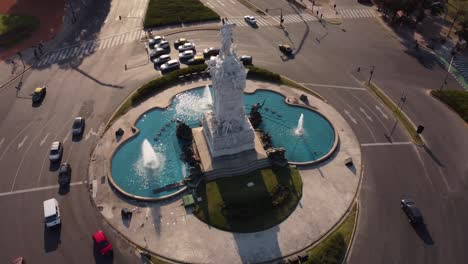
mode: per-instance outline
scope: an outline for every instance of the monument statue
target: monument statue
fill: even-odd
[[[235,154],[247,150],[254,149],[254,131],[245,113],[243,98],[243,91],[246,85],[246,79],[247,71],[237,57],[232,48],[232,44],[233,40],[232,33],[235,24],[225,24],[221,29],[222,45],[219,56],[209,62],[209,71],[212,78],[213,94],[213,107],[212,112],[205,113],[203,124],[203,129],[205,137],[211,152],[212,157]]]

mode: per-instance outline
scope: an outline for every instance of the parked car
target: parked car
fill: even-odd
[[[76,117],[74,120],[72,127],[72,135],[74,136],[78,136],[83,134],[84,132],[85,125],[85,121],[83,117]]]
[[[422,215],[420,211],[416,206],[414,200],[410,199],[402,199],[401,202],[401,207],[407,216],[410,223],[415,224],[421,224],[423,223],[423,219]]]
[[[205,59],[204,56],[200,55],[195,55],[195,56],[187,61],[187,64],[190,65],[194,65],[201,64],[205,63]]]
[[[195,45],[192,43],[188,42],[186,43],[182,45],[181,45],[177,48],[179,52],[182,52],[188,50],[195,50]]]
[[[93,239],[95,248],[98,250],[101,255],[108,255],[112,253],[112,247],[111,243],[110,243],[102,230],[98,230],[100,231],[95,232],[92,237]]]
[[[257,26],[257,22],[255,18],[256,17],[254,17],[250,15],[246,15],[248,16],[244,16],[244,20],[247,21],[245,22],[252,26]]]
[[[180,64],[178,60],[173,59],[161,65],[160,69],[162,73],[164,73],[172,71],[180,68]]]
[[[288,44],[283,44],[279,45],[279,47],[280,51],[287,55],[288,55],[292,54],[293,50]]]
[[[160,44],[160,42],[165,41],[165,37],[163,36],[154,36],[153,38],[156,43],[156,44]]]
[[[158,47],[156,48],[169,49],[170,51],[170,45],[168,41],[166,40],[162,40],[161,42],[154,46],[156,47],[154,48]]]
[[[71,178],[71,167],[69,163],[62,163],[60,166],[59,170],[58,181],[60,188],[62,188],[66,187],[70,184]]]
[[[152,50],[149,54],[150,59],[152,60],[156,58],[161,56],[162,55],[171,53],[170,52],[170,48],[169,50],[167,49],[156,47],[156,49]]]
[[[178,47],[186,43],[188,43],[188,40],[184,38],[181,38],[177,39],[174,43],[174,48],[177,49],[178,49]]]
[[[154,48],[157,43],[156,40],[155,40],[152,38],[150,38],[147,43],[149,48],[151,49],[155,49]]]
[[[36,88],[35,89],[32,95],[32,103],[35,104],[41,103],[44,99],[46,95],[46,87],[45,86]]]
[[[195,53],[194,54],[193,50],[188,50],[181,52],[179,55],[179,59],[182,60],[187,60],[194,57]]]
[[[252,56],[246,55],[244,55],[239,58],[240,60],[243,64],[244,65],[252,65]]]
[[[211,47],[206,49],[203,52],[203,56],[206,58],[208,58],[212,56],[215,56],[219,55],[220,51],[220,49],[219,48]]]
[[[58,142],[53,142],[51,145],[49,156],[49,160],[52,162],[56,162],[60,160],[62,156],[63,151],[63,147],[62,143],[57,141]]]
[[[24,258],[22,257],[18,257],[14,258],[11,262],[11,264],[26,264],[26,262]]]
[[[170,59],[171,61],[171,59],[170,55],[166,54],[165,54],[163,55],[162,55],[153,60],[153,63],[158,66],[163,64],[164,63],[168,62]]]

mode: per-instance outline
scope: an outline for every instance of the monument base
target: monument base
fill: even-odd
[[[203,127],[193,128],[192,131],[195,145],[194,147],[197,151],[200,158],[202,170],[205,174],[205,179],[210,180],[222,177],[234,176],[243,174],[263,168],[270,167],[271,164],[258,136],[254,131],[254,148],[246,151],[231,155],[226,155],[218,157],[212,157],[210,153],[209,147],[204,136]]]

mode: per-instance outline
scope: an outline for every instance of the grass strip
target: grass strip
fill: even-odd
[[[458,114],[464,121],[468,123],[468,91],[456,90],[432,90],[430,94],[437,98],[446,104]]]
[[[337,264],[342,263],[346,254],[346,250],[348,249],[351,242],[354,227],[356,223],[357,217],[357,203],[355,203],[352,210],[349,215],[345,218],[338,228],[336,229],[326,238],[319,244],[308,251],[309,260],[305,263],[314,264]]]
[[[36,17],[27,15],[10,15],[0,14],[0,46],[6,47],[12,46],[25,39],[30,37],[33,32],[38,29],[40,25],[40,21]]]
[[[247,0],[236,0],[248,8],[252,10],[258,14],[262,15],[263,16],[267,14],[262,10],[261,10],[254,5],[250,2]]]
[[[147,28],[184,23],[201,22],[211,21],[220,19],[219,15],[209,8],[204,5],[198,0],[150,0],[148,6],[144,22],[144,27]]]
[[[387,97],[381,89],[379,89],[372,81],[369,85],[366,81],[364,85],[376,96],[382,101],[393,114],[397,119],[403,126],[411,137],[412,141],[419,145],[423,145],[424,143],[421,138],[416,132],[416,129],[413,124],[408,118],[397,106],[394,102]]]
[[[212,226],[222,230],[237,232],[255,232],[267,229],[278,224],[287,218],[295,209],[302,195],[302,181],[299,173],[296,168],[277,168],[273,167],[252,172],[244,175],[222,178],[199,185],[197,191],[197,195],[202,198],[202,202],[198,203],[193,214],[202,221]],[[253,183],[251,187],[247,187],[248,183]]]

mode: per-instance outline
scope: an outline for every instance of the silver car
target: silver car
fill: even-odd
[[[180,64],[179,61],[174,59],[175,60],[171,60],[166,63],[162,64],[160,68],[161,72],[167,72],[178,69],[180,68]]]
[[[56,162],[60,160],[62,156],[63,150],[63,148],[62,143],[57,141],[58,142],[53,142],[51,145],[49,156],[49,160],[52,162]]]

